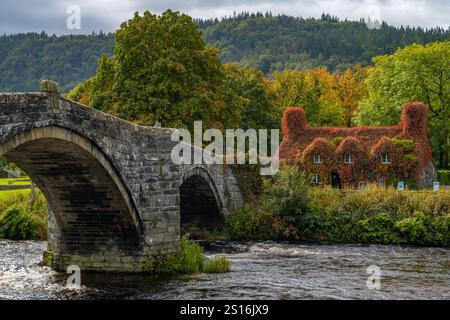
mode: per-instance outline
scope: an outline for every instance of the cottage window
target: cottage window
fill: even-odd
[[[390,164],[390,162],[389,155],[387,154],[382,154],[381,157],[381,163],[384,164]]]
[[[313,163],[318,164],[322,163],[322,161],[323,163],[322,158],[320,154],[314,154],[313,159]]]
[[[313,176],[313,183],[317,184],[321,183],[321,178],[319,174],[318,173],[314,173]]]
[[[344,163],[347,164],[352,164],[353,162],[352,158],[352,154],[348,153],[347,153],[345,154],[344,155]]]

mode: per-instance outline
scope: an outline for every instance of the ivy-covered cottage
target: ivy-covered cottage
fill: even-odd
[[[384,127],[364,126],[351,128],[329,127],[308,127],[305,111],[301,108],[291,107],[284,111],[282,123],[283,140],[280,147],[280,160],[300,165],[311,175],[312,183],[319,185],[330,184],[337,187],[344,186],[360,187],[369,183],[394,184],[398,181],[421,186],[430,185],[436,178],[436,173],[432,160],[432,156],[427,135],[427,111],[425,105],[420,102],[412,102],[404,104],[400,124],[393,126]]]

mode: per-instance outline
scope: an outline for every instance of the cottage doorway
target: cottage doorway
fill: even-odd
[[[332,171],[331,176],[331,184],[333,188],[337,188],[341,189],[342,188],[340,178],[338,171]]]

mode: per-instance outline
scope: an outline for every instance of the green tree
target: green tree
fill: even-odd
[[[0,169],[6,168],[6,167],[8,164],[7,160],[3,157],[0,157]]]
[[[245,130],[250,128],[261,129],[265,129],[278,128],[280,120],[279,114],[276,110],[274,100],[274,95],[271,90],[270,83],[264,76],[263,73],[255,68],[240,67],[236,64],[229,63],[225,65],[226,74],[225,79],[225,85],[238,95],[240,99],[241,106],[242,111],[240,116],[241,120],[239,127]]]
[[[218,49],[207,46],[198,27],[189,16],[168,10],[159,16],[146,12],[141,17],[137,12],[133,19],[123,23],[115,35],[115,43],[112,57],[103,56],[99,61],[99,66],[95,76],[69,93],[69,98],[81,100],[96,108],[116,115],[139,124],[152,125],[156,122],[161,122],[163,126],[192,128],[194,120],[202,120],[206,126],[222,128],[238,123],[240,112],[236,95],[223,85],[224,69],[218,58]]]
[[[416,44],[397,50],[394,54],[378,56],[373,59],[375,66],[370,72],[367,83],[368,97],[361,105],[355,118],[355,122],[362,124],[377,124],[384,125],[398,123],[401,112],[401,106],[408,101],[420,100],[426,103],[429,111],[429,134],[434,156],[440,168],[449,168],[449,163],[450,107],[450,41],[432,43],[424,46]]]

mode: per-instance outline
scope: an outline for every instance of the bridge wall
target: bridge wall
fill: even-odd
[[[171,160],[171,151],[175,143],[170,138],[173,129],[138,126],[120,119],[58,96],[56,91],[49,92],[0,94],[0,153],[22,165],[46,195],[50,203],[48,249],[44,255],[44,263],[62,271],[70,264],[79,265],[82,270],[121,271],[141,271],[149,255],[164,251],[174,250],[178,247],[180,231],[180,185],[191,175],[206,175],[217,198],[217,204],[222,214],[226,215],[242,205],[242,197],[230,169],[220,165],[206,166],[174,165]],[[99,197],[91,200],[100,202],[105,211],[92,213],[97,209],[89,209],[89,204],[81,202],[82,190],[95,192],[119,199],[109,199],[109,203]],[[102,218],[114,210],[115,216],[104,224],[111,224],[109,236],[101,227]],[[89,164],[81,167],[82,175],[66,170],[77,165],[73,160]],[[82,248],[67,244],[70,237],[79,237]],[[132,246],[123,247],[119,244],[129,238],[137,239]],[[110,236],[110,240],[97,244],[103,233],[103,238]],[[51,150],[55,141],[65,141],[56,147]],[[97,164],[89,165],[93,158]],[[84,198],[89,199],[89,193],[85,193]],[[70,185],[79,187],[73,191]],[[123,223],[123,229],[116,226]],[[94,216],[99,218],[92,222]]]

